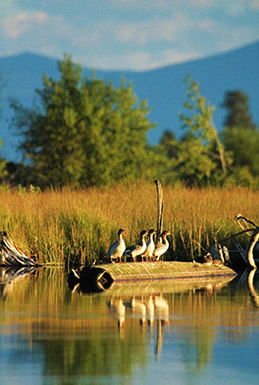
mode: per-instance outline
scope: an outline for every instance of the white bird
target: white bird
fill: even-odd
[[[167,239],[167,236],[171,234],[169,231],[163,231],[162,236],[162,242],[158,242],[155,247],[155,249],[153,255],[154,256],[156,261],[158,261],[163,254],[167,251],[169,247],[169,243]]]
[[[109,257],[111,262],[113,262],[113,260],[118,258],[120,263],[121,263],[121,258],[126,248],[125,241],[124,243],[123,235],[125,232],[125,230],[121,229],[119,229],[118,234],[118,241],[111,245],[106,255]]]
[[[129,256],[131,256],[133,260],[133,262],[136,262],[136,258],[144,253],[146,249],[147,245],[146,246],[145,236],[147,235],[147,231],[146,230],[142,230],[140,234],[141,239],[141,243],[140,245],[138,244],[127,247],[124,253],[124,255]]]
[[[144,258],[149,259],[147,260],[151,261],[151,258],[155,249],[155,245],[153,237],[156,232],[154,229],[152,229],[148,231],[149,239],[147,243],[147,246],[145,251],[142,255],[142,261],[144,261]]]

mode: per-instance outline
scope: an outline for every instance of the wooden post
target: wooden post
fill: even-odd
[[[159,241],[163,226],[163,207],[164,209],[163,202],[163,192],[162,187],[159,181],[155,179],[154,183],[156,184],[157,194],[157,234],[156,238],[157,242]]]

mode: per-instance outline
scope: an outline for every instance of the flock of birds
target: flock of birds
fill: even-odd
[[[128,258],[129,256],[135,263],[140,256],[141,261],[159,261],[160,257],[167,251],[169,247],[169,243],[166,237],[171,234],[169,231],[165,231],[161,234],[161,238],[155,245],[154,236],[156,232],[154,229],[148,231],[144,230],[140,232],[140,244],[137,244],[126,247],[125,240],[124,242],[123,235],[125,234],[125,230],[119,228],[118,235],[118,240],[110,246],[108,251],[106,255],[112,263],[117,260],[121,263],[122,258],[124,257]],[[146,242],[145,238],[148,234],[148,241]]]

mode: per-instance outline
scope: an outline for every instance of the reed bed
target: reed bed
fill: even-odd
[[[155,185],[144,182],[136,183],[122,183],[115,187],[83,190],[64,189],[60,191],[51,190],[42,192],[21,192],[13,190],[0,191],[0,230],[6,230],[17,246],[29,256],[34,255],[39,263],[54,264],[77,262],[83,264],[95,259],[99,262],[105,261],[105,254],[110,244],[116,240],[118,228],[124,228],[127,232],[125,241],[128,245],[137,242],[142,229],[156,228],[156,217],[157,213]],[[242,188],[227,189],[223,188],[191,189],[183,188],[164,187],[164,228],[174,233],[169,239],[171,246],[167,255],[167,259],[174,260],[190,260],[208,250],[212,244],[216,233],[219,241],[226,238],[231,234],[238,232],[239,228],[234,219],[237,214],[241,212],[246,217],[252,219],[255,223],[259,223],[258,191]],[[245,244],[248,238],[244,234],[239,240]],[[231,247],[230,241],[225,244]]]

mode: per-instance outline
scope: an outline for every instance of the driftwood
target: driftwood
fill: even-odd
[[[240,227],[244,229],[245,232],[249,234],[250,232],[250,239],[246,248],[244,252],[245,253],[245,257],[247,262],[251,268],[256,269],[257,267],[254,259],[254,255],[253,253],[255,246],[257,243],[259,239],[259,227],[255,223],[250,220],[249,220],[240,214],[238,214],[236,218],[237,221]],[[247,224],[254,226],[252,228],[248,228]]]
[[[17,248],[12,240],[8,235],[6,231],[1,231],[0,234],[0,266],[37,266],[37,263],[32,259],[27,257],[21,250]]]
[[[247,266],[253,269],[257,269],[257,265],[255,260],[254,251],[258,249],[259,235],[259,227],[252,221],[248,219],[240,214],[237,214],[236,220],[238,224],[242,230],[239,232],[228,237],[221,241],[222,242],[232,239],[235,245],[236,249]],[[216,248],[217,257],[224,258],[225,264],[229,258],[229,254],[227,249],[225,246],[221,246],[215,239],[215,244],[212,249],[212,251]],[[247,247],[244,249],[238,241],[237,237],[243,234],[247,234],[250,238],[248,242]]]

